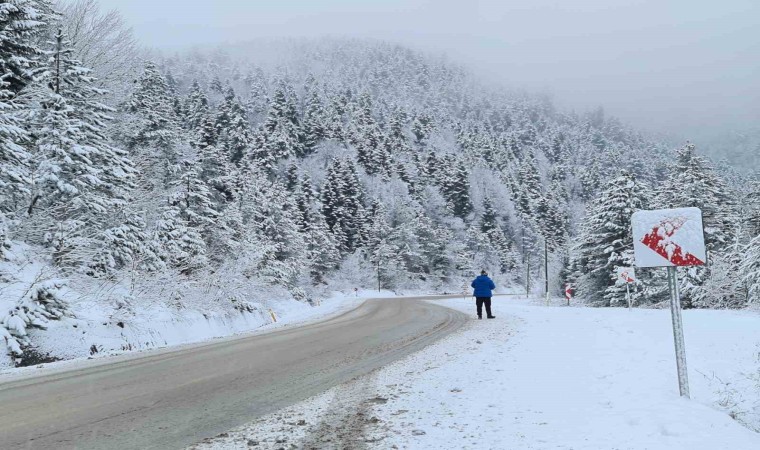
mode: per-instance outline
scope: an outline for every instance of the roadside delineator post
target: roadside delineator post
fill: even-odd
[[[660,210],[637,211],[631,217],[632,225],[635,262],[637,267],[667,267],[669,288],[671,296],[670,302],[676,361],[680,396],[690,398],[679,288],[676,267],[706,266],[706,252],[702,216],[700,208],[677,208]]]

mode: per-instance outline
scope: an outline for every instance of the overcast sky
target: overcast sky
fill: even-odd
[[[359,0],[100,0],[105,8],[118,8],[134,28],[137,37],[150,47],[171,48],[275,36],[350,36],[380,38],[446,54],[488,78],[498,80],[510,86],[551,94],[561,107],[583,110],[601,105],[609,112],[636,126],[685,136],[709,129],[742,128],[760,124],[760,0]]]

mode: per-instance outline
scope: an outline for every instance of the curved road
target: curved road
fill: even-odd
[[[321,322],[236,339],[191,346],[172,351],[159,351],[146,355],[0,384],[0,449],[115,449],[182,448],[324,391],[415,351],[461,327],[467,321],[466,316],[453,310],[421,301],[417,298],[369,300],[354,310]]]

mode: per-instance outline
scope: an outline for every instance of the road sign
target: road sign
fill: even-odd
[[[626,287],[626,296],[627,306],[630,311],[631,308],[630,284],[635,283],[635,272],[633,267],[617,267],[617,283],[624,283]]]
[[[660,210],[638,211],[631,215],[635,262],[636,267],[667,267],[669,288],[671,296],[671,313],[680,396],[689,397],[689,387],[679,290],[678,285],[677,267],[702,266],[706,261],[706,250],[704,242],[704,234],[701,209],[696,208],[678,208]]]
[[[626,283],[635,283],[635,271],[633,267],[618,267],[617,270],[618,281]]]
[[[635,262],[636,267],[655,267],[696,266],[705,265],[706,253],[701,211],[697,208],[677,208],[670,209],[643,211],[638,211],[633,214],[632,221]]]
[[[570,285],[568,283],[565,288],[565,295],[567,302],[568,306],[572,297],[572,289]]]

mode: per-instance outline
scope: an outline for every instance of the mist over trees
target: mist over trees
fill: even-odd
[[[581,115],[559,112],[545,98],[490,88],[456,65],[390,43],[336,39],[279,41],[144,57],[119,14],[101,12],[92,0],[55,5],[43,0],[0,0],[0,234],[3,258],[13,260],[20,251],[46,261],[57,279],[84,291],[95,285],[119,286],[133,309],[142,301],[177,301],[215,285],[215,295],[205,296],[208,306],[244,300],[250,291],[273,285],[306,302],[328,289],[379,286],[395,290],[426,288],[453,291],[480,269],[488,269],[502,285],[524,286],[529,277],[537,293],[548,275],[552,295],[572,282],[581,300],[599,306],[625,305],[625,287],[616,284],[615,269],[632,263],[631,213],[640,208],[697,206],[703,210],[710,265],[681,271],[686,307],[741,307],[760,300],[760,183],[757,178],[718,168],[690,143],[675,151],[596,111]],[[61,315],[60,282],[41,282],[37,297],[23,299],[9,316],[36,327],[42,318]],[[633,298],[636,305],[657,304],[665,299],[667,282],[657,270],[641,270]],[[542,272],[545,250],[549,258],[549,274]]]

